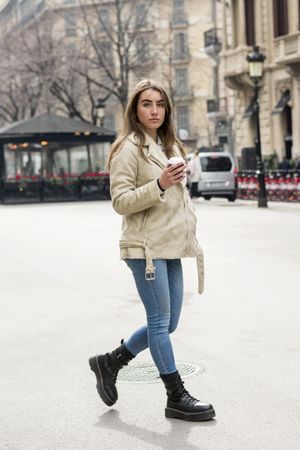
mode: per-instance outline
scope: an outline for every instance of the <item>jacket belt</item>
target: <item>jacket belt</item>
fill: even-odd
[[[120,240],[120,248],[143,248],[145,253],[146,266],[145,271],[145,279],[150,281],[155,279],[155,271],[156,269],[154,265],[150,250],[145,241],[141,242],[142,241],[138,241]],[[198,278],[198,290],[199,294],[202,294],[204,290],[204,261],[203,252],[199,244],[196,247],[196,255]]]
[[[204,290],[204,261],[203,252],[200,246],[198,244],[197,249],[196,259],[197,263],[198,281],[198,290],[199,294],[202,294]]]
[[[153,263],[153,259],[152,259],[150,250],[146,243],[146,241],[141,242],[139,241],[127,241],[121,240],[120,243],[120,247],[123,248],[143,248],[145,253],[146,266],[145,271],[145,279],[149,281],[154,280],[155,278],[155,271],[156,269]]]

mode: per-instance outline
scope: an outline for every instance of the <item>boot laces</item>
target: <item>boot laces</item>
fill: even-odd
[[[104,355],[105,359],[105,365],[108,370],[109,370],[111,378],[114,384],[116,383],[117,378],[119,370],[123,367],[128,364],[133,357],[130,356],[122,353],[122,349],[121,352],[119,347],[118,349],[114,350],[110,353],[107,353]],[[121,344],[123,344],[125,340],[121,339]]]
[[[184,394],[183,392],[182,398],[186,399],[188,403],[196,404],[198,401],[195,397],[191,396],[187,390],[185,388],[184,390]]]
[[[122,355],[120,354],[118,354],[115,363],[116,363],[112,371],[112,378],[115,384],[118,374],[119,370],[123,367],[129,364],[127,360],[122,360]]]
[[[190,395],[190,393],[185,389],[184,385],[184,381],[180,380],[180,381],[178,384],[178,391],[177,391],[181,398],[185,399],[189,404],[194,404],[198,402],[198,399]]]

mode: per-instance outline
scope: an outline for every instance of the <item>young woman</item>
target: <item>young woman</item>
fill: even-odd
[[[137,330],[113,352],[89,358],[90,369],[96,374],[98,392],[102,400],[109,406],[114,404],[118,397],[116,382],[118,371],[139,353],[149,347],[151,355],[166,389],[167,395],[166,417],[195,421],[208,420],[216,416],[212,405],[198,400],[191,396],[185,388],[176,367],[172,346],[169,335],[176,329],[180,315],[183,297],[183,283],[181,257],[197,257],[199,292],[203,292],[203,258],[201,249],[196,240],[196,219],[185,184],[185,174],[186,168],[184,147],[175,136],[172,118],[172,109],[168,95],[160,84],[151,80],[143,80],[137,84],[130,97],[125,114],[123,131],[112,146],[109,158],[112,203],[115,210],[123,216],[122,236],[120,242],[121,258],[125,260],[133,275],[139,295],[145,308],[147,324]],[[181,157],[181,162],[169,165],[168,160],[173,157]]]

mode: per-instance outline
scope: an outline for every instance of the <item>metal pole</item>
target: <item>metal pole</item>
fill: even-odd
[[[4,185],[6,178],[5,156],[4,148],[4,144],[0,144],[0,198],[1,202],[4,202]]]
[[[86,146],[87,154],[88,168],[88,172],[92,172],[92,163],[91,159],[90,146],[88,143]]]
[[[256,146],[257,169],[259,189],[258,194],[258,207],[268,207],[267,200],[267,194],[266,192],[265,181],[264,164],[262,159],[261,148],[260,127],[259,114],[260,108],[259,104],[258,91],[259,91],[258,82],[256,81],[254,86],[255,94],[255,101],[256,123],[256,129],[257,133]]]
[[[68,173],[70,176],[72,172],[71,159],[71,151],[69,147],[67,149],[67,163],[68,169]]]

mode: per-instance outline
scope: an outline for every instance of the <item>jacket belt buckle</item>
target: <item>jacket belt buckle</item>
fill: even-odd
[[[146,256],[145,273],[145,278],[148,282],[149,281],[155,280],[155,271],[156,269],[151,258],[150,259],[149,254],[146,247],[145,249]]]
[[[148,282],[149,281],[155,280],[155,274],[154,270],[153,272],[150,272],[146,271],[145,274],[145,278]]]

